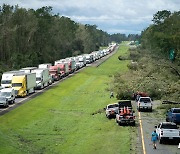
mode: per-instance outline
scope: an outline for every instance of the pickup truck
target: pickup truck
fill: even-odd
[[[119,104],[118,114],[117,112],[116,116],[116,120],[115,118],[116,123],[120,124],[118,125],[126,124],[130,125],[135,126],[135,116],[133,115],[134,111],[132,109],[132,105],[130,100],[126,100],[128,101],[120,101],[118,102]]]
[[[105,113],[106,111],[106,117],[110,119],[111,118],[115,118],[117,113],[118,113],[119,107],[118,103],[113,103],[115,104],[110,104],[106,106],[105,111],[106,109]]]
[[[152,112],[152,101],[150,97],[139,97],[138,101],[137,102],[137,107],[138,111],[144,110],[148,110]]]
[[[168,110],[166,114],[166,120],[168,123],[168,121],[176,123],[180,123],[180,108],[172,108]]]
[[[179,143],[180,139],[180,131],[175,123],[169,122],[162,122],[157,126],[155,126],[156,130],[156,134],[157,132],[159,139],[159,143],[161,144],[165,142],[163,141],[175,141]]]

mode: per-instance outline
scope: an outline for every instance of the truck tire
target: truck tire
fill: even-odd
[[[135,121],[130,125],[135,126]]]
[[[169,120],[170,119],[166,118],[166,122],[169,122]]]
[[[5,106],[6,108],[9,107],[9,103],[7,101]]]
[[[162,144],[163,142],[163,140],[161,139],[159,139],[159,143]]]

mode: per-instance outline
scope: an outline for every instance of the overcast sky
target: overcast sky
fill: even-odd
[[[52,6],[54,14],[58,13],[61,15],[70,17],[73,20],[85,24],[94,24],[98,26],[98,28],[111,34],[114,33],[121,33],[130,34],[128,33],[138,34],[152,23],[151,21],[153,16],[157,11],[166,9],[172,11],[172,12],[180,10],[180,0],[0,0],[0,6],[4,3],[7,4],[14,5],[18,4],[20,7],[37,9],[43,6]]]

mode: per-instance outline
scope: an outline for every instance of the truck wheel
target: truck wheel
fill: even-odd
[[[122,124],[121,122],[118,123],[120,127]]]
[[[132,124],[132,126],[135,126],[135,120]]]
[[[159,143],[162,144],[163,142],[163,140],[161,139],[159,139]]]
[[[169,122],[169,120],[170,119],[166,118],[166,122]]]
[[[9,103],[7,101],[5,107],[9,107]]]

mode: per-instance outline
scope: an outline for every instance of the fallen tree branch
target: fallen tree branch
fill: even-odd
[[[177,102],[165,100],[161,103],[164,104],[180,104],[180,102]]]

